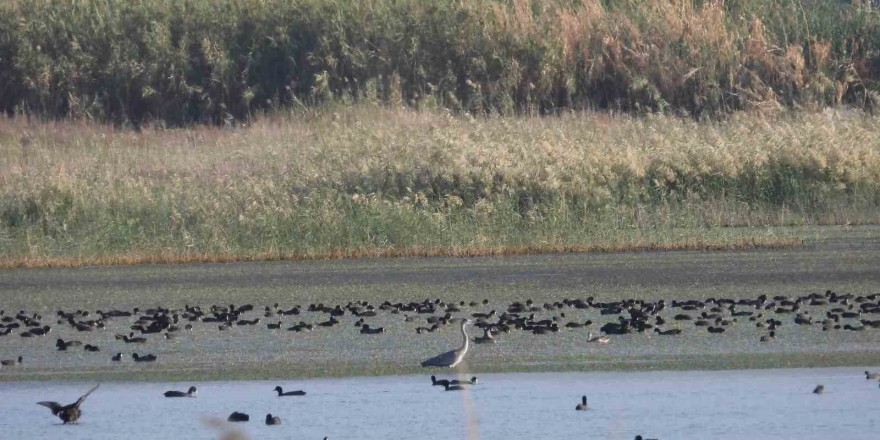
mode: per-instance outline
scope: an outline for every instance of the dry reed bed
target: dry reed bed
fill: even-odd
[[[156,121],[174,124],[244,120],[257,111],[342,97],[420,106],[435,102],[452,110],[474,112],[551,112],[561,109],[609,109],[640,112],[684,112],[694,115],[721,114],[738,109],[790,107],[812,109],[843,104],[875,108],[880,74],[880,12],[867,1],[814,0],[782,2],[767,0],[716,1],[536,0],[142,0],[130,3],[107,0],[56,1],[16,0],[0,3],[0,111],[56,117],[68,116],[137,124]]]
[[[235,130],[205,127],[134,132],[79,122],[30,122],[23,118],[0,120],[0,258],[5,266],[88,263],[353,257],[359,256],[510,254],[563,250],[739,247],[746,243],[773,245],[792,241],[761,230],[725,226],[875,223],[880,216],[880,133],[878,119],[858,112],[832,111],[809,114],[737,114],[721,124],[666,116],[635,117],[576,112],[558,117],[454,117],[441,110],[421,111],[366,105],[274,114]]]

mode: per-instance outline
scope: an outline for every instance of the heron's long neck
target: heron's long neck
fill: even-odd
[[[463,340],[461,350],[467,350],[469,343],[469,339],[467,334],[465,328],[467,324],[466,323],[462,323],[461,329]]]

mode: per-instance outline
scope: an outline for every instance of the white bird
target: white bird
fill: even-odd
[[[586,342],[605,344],[609,343],[611,339],[609,336],[605,335],[601,335],[594,337],[593,336],[591,332],[588,335],[588,341]]]
[[[472,322],[468,319],[464,319],[461,323],[461,330],[463,341],[462,346],[456,349],[440,354],[421,363],[422,367],[434,366],[441,367],[454,367],[462,361],[469,347],[469,339],[465,329],[466,326]]]

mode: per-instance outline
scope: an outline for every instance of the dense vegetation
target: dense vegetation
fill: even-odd
[[[579,112],[555,117],[451,115],[447,110],[417,110],[374,105],[337,105],[257,117],[246,127],[233,129],[205,126],[167,130],[147,127],[138,132],[84,122],[37,122],[19,118],[0,121],[0,265],[24,265],[388,255],[482,254],[605,249],[734,247],[791,243],[773,226],[876,223],[880,215],[880,119],[855,110],[771,115],[736,113],[722,123],[663,115],[629,116]]]
[[[259,259],[371,255],[475,254],[598,249],[728,247],[792,243],[767,226],[876,223],[880,217],[880,120],[871,114],[880,96],[880,10],[865,1],[405,0],[13,0],[0,3],[0,110],[11,116],[0,121],[0,266],[115,262]]]
[[[783,106],[812,109],[842,104],[873,109],[880,86],[880,15],[867,1],[806,0],[672,1],[598,0],[130,0],[9,0],[0,4],[0,110],[12,114],[86,118],[140,126],[145,122],[173,124],[243,120],[263,110],[335,99],[376,100],[418,106],[428,104],[477,113],[550,112],[562,109],[606,109],[642,112],[674,112],[698,116],[715,115],[733,110]]]

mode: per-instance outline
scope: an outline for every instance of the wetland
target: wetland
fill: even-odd
[[[399,374],[421,373],[419,362],[460,343],[457,326],[440,324],[434,332],[417,332],[449,314],[450,320],[495,312],[494,316],[478,319],[477,327],[504,324],[508,331],[495,327],[495,344],[474,345],[468,357],[469,367],[480,372],[750,368],[836,366],[880,363],[880,352],[874,328],[861,322],[878,319],[872,312],[880,286],[880,247],[874,227],[830,228],[823,237],[798,248],[709,252],[640,252],[605,254],[564,254],[499,258],[422,258],[28,269],[2,270],[0,296],[6,316],[37,314],[52,330],[45,336],[21,337],[26,325],[0,338],[2,359],[25,358],[22,366],[0,369],[0,380],[47,379],[198,379],[203,380]],[[167,340],[161,331],[144,335],[146,343],[130,344],[115,336],[135,331],[149,308],[152,313],[178,315],[177,331]],[[603,345],[585,343],[589,331],[597,335],[604,326],[632,319],[631,309],[643,310],[648,316],[640,321],[664,330],[681,329],[681,335],[663,336],[639,324]],[[99,346],[100,352],[89,352],[78,346],[58,351],[56,339]],[[236,310],[248,304],[254,308],[219,321],[215,312],[232,304]],[[695,322],[708,312],[713,327],[724,327],[724,333],[712,334]],[[131,361],[132,352],[156,354],[159,360],[148,364]],[[100,319],[97,310],[133,312],[136,307],[141,314]],[[71,322],[101,321],[103,328],[78,331]],[[829,323],[834,308],[859,314]],[[760,341],[769,334],[772,321],[780,321],[772,342]],[[683,312],[681,304],[692,300],[703,306]],[[383,333],[361,334],[363,322]],[[679,313],[691,314],[692,320],[674,320]],[[318,326],[332,317],[338,323],[330,327]],[[112,355],[122,352],[123,362],[110,361]],[[796,317],[812,320],[811,324],[796,324]],[[483,334],[475,326],[471,337]],[[342,314],[329,313],[340,305]],[[298,315],[279,313],[298,309]],[[537,322],[548,331],[533,328]],[[734,311],[754,314],[734,316]],[[267,327],[282,322],[277,330]]]

